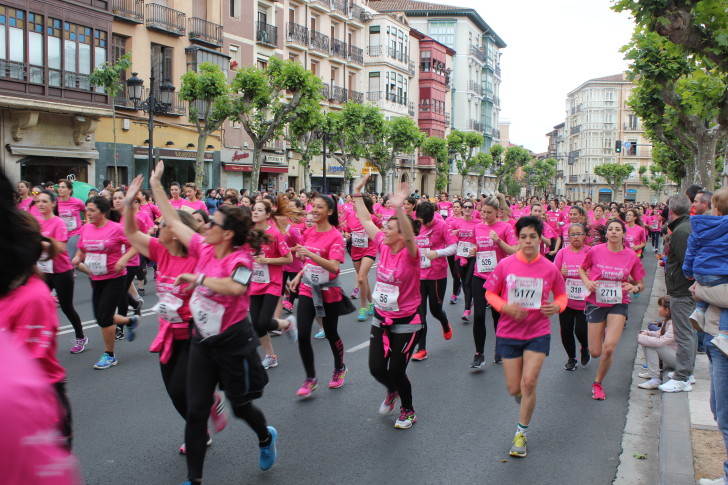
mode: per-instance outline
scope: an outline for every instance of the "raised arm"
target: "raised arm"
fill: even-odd
[[[149,235],[145,234],[139,230],[133,210],[133,204],[136,199],[136,196],[141,187],[144,177],[140,174],[131,182],[124,201],[124,226],[125,234],[134,249],[146,257],[149,258],[149,242],[151,238]]]
[[[368,178],[368,176],[360,179],[354,189],[354,202],[357,215],[369,238],[370,239],[374,239],[380,230],[372,220],[371,215],[367,209],[363,199],[364,196],[361,191],[365,185]]]
[[[419,253],[415,238],[412,219],[409,215],[404,213],[403,204],[407,196],[407,184],[403,183],[400,188],[400,191],[390,199],[391,203],[395,210],[399,224],[398,224],[408,252],[411,257],[417,257]],[[409,223],[402,223],[407,218],[409,218]]]
[[[176,211],[172,206],[167,196],[161,183],[161,179],[164,169],[164,162],[160,161],[157,165],[151,176],[150,183],[153,193],[155,201],[157,204],[167,225],[174,233],[185,247],[188,247],[195,232],[187,226],[183,224]]]

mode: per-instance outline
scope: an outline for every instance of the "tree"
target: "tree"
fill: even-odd
[[[450,164],[449,153],[446,140],[435,136],[430,136],[424,140],[420,148],[420,153],[423,155],[433,157],[436,163],[436,170],[435,191],[439,193],[443,192],[447,187]]]
[[[284,127],[298,117],[310,115],[322,97],[320,79],[297,62],[271,57],[267,65],[262,69],[255,66],[249,66],[238,71],[231,84],[233,94],[230,119],[240,122],[253,143],[252,170],[248,188],[251,192],[258,189],[263,146],[271,140],[280,138],[283,134]]]
[[[554,186],[554,178],[556,174],[556,168],[558,164],[557,160],[553,158],[549,158],[544,160],[537,160],[532,163],[529,168],[529,183],[538,191],[539,191],[545,195],[550,194]]]
[[[132,66],[131,57],[131,53],[127,53],[122,56],[114,63],[108,61],[95,69],[89,76],[89,81],[92,85],[103,88],[111,100],[121,91],[125,88],[124,81],[119,76]],[[114,186],[118,186],[119,182],[117,158],[116,113],[115,108],[112,108],[112,120],[114,171]]]
[[[382,123],[381,130],[370,134],[372,142],[366,146],[365,155],[378,170],[383,179],[384,192],[391,192],[390,179],[389,175],[394,169],[397,155],[412,153],[420,146],[425,137],[413,120],[405,117],[395,117]]]
[[[226,76],[219,66],[211,63],[206,62],[200,64],[197,71],[188,71],[182,76],[179,98],[189,103],[189,119],[195,126],[198,132],[197,149],[195,164],[195,184],[199,187],[203,186],[205,152],[209,135],[218,130],[231,113],[230,90]]]
[[[310,165],[313,157],[322,154],[323,143],[321,134],[319,130],[324,123],[324,116],[318,105],[308,103],[300,109],[307,111],[303,116],[297,117],[289,123],[286,135],[286,140],[290,143],[291,149],[299,153],[301,157],[300,164],[303,168],[304,174],[304,189],[307,193],[311,191],[311,170]]]
[[[476,167],[476,164],[486,164],[482,158],[477,161],[474,158],[476,148],[481,147],[485,139],[481,133],[473,132],[464,132],[454,129],[447,137],[448,148],[455,151],[459,157],[456,162],[456,168],[461,177],[460,194],[464,196],[464,185],[466,176]]]
[[[521,182],[517,176],[519,169],[530,162],[532,158],[530,152],[522,147],[516,146],[512,146],[505,150],[503,158],[503,163],[497,168],[496,173],[498,180],[499,192],[512,196],[516,196],[520,194],[521,186]]]
[[[649,170],[651,173],[651,177],[646,176],[648,170],[646,166],[640,166],[639,172],[642,183],[655,193],[656,198],[659,200],[660,196],[666,185],[667,179],[660,171],[656,165],[652,165]]]
[[[594,167],[594,173],[599,176],[605,179],[612,191],[612,200],[616,202],[619,189],[623,184],[625,179],[627,179],[633,170],[633,166],[628,164],[610,163],[601,164]]]
[[[496,168],[496,174],[503,162],[502,158],[504,153],[505,149],[502,145],[497,144],[490,147],[489,152],[493,160],[493,164]],[[501,187],[500,180],[498,177],[498,181],[496,185],[496,192],[502,192]]]
[[[471,161],[473,168],[472,170],[477,174],[478,182],[478,195],[483,194],[484,190],[483,184],[486,170],[491,167],[493,163],[493,159],[492,155],[488,152],[480,152],[475,155]]]

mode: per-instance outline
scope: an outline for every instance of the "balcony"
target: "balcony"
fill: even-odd
[[[293,23],[286,23],[286,41],[292,43],[304,46],[309,46],[309,38],[308,31],[307,27],[299,24]]]
[[[500,65],[496,65],[495,70],[496,76],[500,77],[501,75],[501,69]]]
[[[209,45],[215,47],[221,47],[223,44],[223,40],[222,25],[210,22],[200,18],[192,17],[189,21],[189,37],[192,42],[195,42]]]
[[[392,46],[388,47],[388,55],[389,57],[404,63],[407,63],[409,59],[407,55],[401,50],[393,48],[391,47]]]
[[[256,42],[260,44],[266,45],[272,47],[277,47],[277,27],[263,22],[257,21],[256,24]]]
[[[349,17],[360,22],[365,22],[367,19],[367,14],[365,10],[359,5],[351,4],[349,8]]]
[[[322,53],[329,54],[330,50],[330,44],[328,36],[316,31],[311,30],[310,33],[310,48],[314,50],[318,51]]]
[[[581,132],[581,125],[575,125],[577,126],[573,126],[570,130],[570,134],[573,135],[577,134]]]
[[[150,29],[168,33],[179,36],[184,36],[186,31],[186,17],[185,13],[159,4],[152,3],[147,5],[146,16],[146,26]]]
[[[416,72],[416,65],[414,61],[410,59],[408,62],[408,73],[410,77],[414,77]]]
[[[638,124],[640,123],[632,122],[634,123],[624,123],[624,131],[642,131],[642,127]]]
[[[363,49],[361,48],[349,45],[348,50],[349,48],[349,59],[356,64],[363,65],[364,60]]]
[[[331,7],[334,12],[337,12],[343,15],[347,15],[348,11],[347,6],[347,0],[331,0]]]
[[[314,5],[326,8],[328,10],[332,9],[331,1],[329,0],[314,0],[311,2],[313,6]]]
[[[492,138],[496,139],[500,139],[501,133],[500,135],[500,130],[494,128],[491,132]]]
[[[451,114],[450,112],[446,112],[445,115],[445,122],[446,126],[450,126],[451,124]]]
[[[468,129],[471,130],[478,132],[482,132],[483,128],[483,127],[482,123],[476,120],[472,119],[468,121]]]
[[[404,105],[408,104],[407,103],[407,99],[405,96],[396,94],[397,93],[387,93],[386,95],[386,99],[391,102],[394,103]]]
[[[484,95],[483,94],[483,89],[481,84],[476,81],[469,80],[467,86],[467,90],[475,93],[480,96]]]
[[[409,102],[408,105],[408,112],[409,116],[414,117],[415,115],[415,106],[413,102]]]
[[[330,99],[330,85],[326,83],[323,83],[322,86],[321,93],[325,100],[326,98],[326,100]]]
[[[570,175],[569,178],[569,183],[577,183],[579,182],[579,178],[578,175]]]
[[[342,104],[347,101],[347,89],[342,87],[337,86],[333,86],[331,91],[331,95],[329,99],[331,99],[338,103]]]
[[[486,88],[484,91],[484,95],[486,99],[487,100],[492,102],[494,98],[494,92],[492,88]]]
[[[133,23],[140,24],[144,23],[144,0],[113,0],[112,7],[112,12],[115,18]]]
[[[331,49],[330,54],[335,57],[346,60],[347,58],[347,51],[345,42],[335,38],[333,38],[330,45]]]
[[[354,102],[354,103],[361,104],[363,103],[364,97],[363,93],[355,91],[349,90],[348,93],[348,99]]]
[[[378,101],[382,99],[382,92],[380,91],[376,91],[372,92],[368,92],[367,95],[367,100],[373,102],[374,102]]]
[[[384,46],[378,45],[371,45],[367,47],[368,55],[371,57],[378,57],[382,55],[383,55],[384,50]]]
[[[0,59],[0,78],[7,78],[22,81],[26,81],[26,71],[27,67],[25,63],[23,63],[12,61],[8,61]]]
[[[474,57],[480,61],[481,63],[485,62],[486,58],[486,54],[484,49],[481,48],[471,44],[470,49],[470,55]]]

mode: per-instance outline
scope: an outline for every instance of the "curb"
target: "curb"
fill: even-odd
[[[676,393],[662,393],[662,416],[660,428],[659,455],[659,485],[695,485],[695,474],[694,469],[692,443],[690,431],[691,427],[690,412],[688,400],[688,393],[684,392]]]

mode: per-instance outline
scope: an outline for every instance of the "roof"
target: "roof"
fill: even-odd
[[[618,82],[623,81],[627,82],[624,76],[624,73],[618,73],[620,74],[616,74],[598,78],[595,78],[588,81],[590,82]]]
[[[370,0],[368,6],[380,12],[393,12],[400,11],[411,17],[458,16],[467,16],[482,30],[484,34],[489,34],[494,37],[496,45],[500,48],[505,48],[507,45],[483,19],[475,9],[413,0]]]

